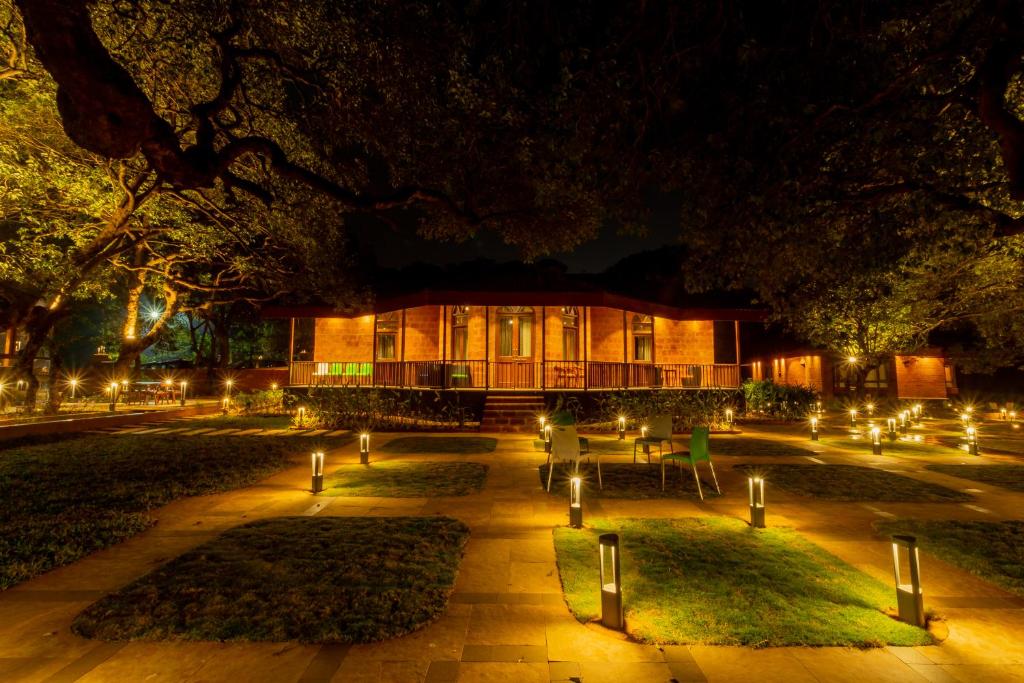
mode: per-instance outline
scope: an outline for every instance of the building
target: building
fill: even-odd
[[[668,389],[735,388],[742,382],[740,323],[765,319],[761,310],[722,308],[680,308],[590,288],[579,291],[495,291],[425,290],[413,294],[377,300],[373,309],[345,315],[323,306],[265,307],[264,316],[292,319],[289,384],[294,387],[363,386],[491,391],[581,391],[664,388]]]

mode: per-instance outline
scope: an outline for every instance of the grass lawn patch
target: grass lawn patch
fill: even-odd
[[[710,440],[711,455],[748,456],[802,456],[813,455],[812,451],[781,441],[735,436],[721,436],[711,435]],[[609,437],[588,437],[590,450],[603,455],[619,454],[632,456],[635,437],[630,437],[625,440]],[[689,435],[683,434],[674,439],[676,451],[689,450]],[[538,438],[533,441],[534,450],[544,451],[544,442]],[[664,446],[664,452],[669,452],[667,442]],[[657,455],[657,448],[653,446],[652,451]],[[637,449],[639,459],[641,449]]]
[[[883,454],[890,455],[919,455],[942,456],[957,455],[955,448],[945,445],[920,441],[902,440],[890,441],[883,432],[882,439],[882,446]],[[866,433],[862,438],[856,439],[849,436],[837,437],[826,437],[821,439],[822,444],[859,451],[866,455],[872,455],[870,436]]]
[[[114,544],[141,531],[152,523],[145,512],[180,497],[220,492],[250,485],[288,466],[298,446],[290,440],[270,440],[228,436],[191,439],[157,435],[92,436],[0,451],[0,590]]]
[[[395,438],[387,442],[380,447],[381,452],[404,454],[431,453],[471,454],[491,453],[496,449],[497,439],[489,437],[447,437],[416,436]]]
[[[600,617],[597,535],[612,532],[620,534],[622,577],[627,632],[643,642],[660,643],[745,645],[758,647],[802,645],[871,647],[889,644],[906,646],[932,644],[932,638],[926,631],[891,619],[884,611],[895,607],[896,596],[892,588],[857,570],[791,530],[782,528],[755,530],[738,520],[719,517],[668,520],[636,519],[597,520],[587,529],[555,528],[554,535],[559,572],[570,609],[581,622]]]
[[[952,476],[992,485],[1024,493],[1024,466],[1018,465],[971,465],[931,464],[926,466],[926,469]]]
[[[270,430],[285,429],[291,426],[292,419],[289,415],[271,416],[232,416],[216,416],[191,420],[187,423],[190,428],[242,429],[253,429],[257,428]]]
[[[998,522],[895,520],[875,523],[877,529],[884,534],[910,534],[917,537],[921,548],[946,561],[1020,596],[1024,596],[1024,522],[1015,520]]]
[[[462,522],[444,517],[339,518],[335,517],[286,517],[258,521],[229,531],[179,557],[81,612],[71,626],[81,636],[106,640],[281,641],[365,643],[401,636],[425,625],[442,613],[453,588],[459,562],[470,531]]]
[[[488,469],[487,465],[470,462],[402,462],[385,461],[362,465],[358,464],[341,466],[326,477],[325,488],[321,495],[334,496],[393,497],[397,498],[422,497],[462,496],[477,492],[483,487]]]
[[[580,468],[584,497],[619,499],[689,498],[700,499],[691,469],[684,464],[681,477],[674,464],[666,466],[666,481],[665,492],[661,488],[661,471],[659,463],[648,465],[646,461],[635,463],[602,463],[601,469],[603,489],[599,489],[596,465],[581,463]],[[570,483],[571,469],[560,462],[556,466],[552,479],[550,495],[568,499]],[[707,463],[702,462],[698,464],[705,499],[717,496]],[[538,469],[541,487],[547,486],[548,464],[541,464]]]
[[[739,466],[742,470],[759,472],[765,477],[768,487],[776,486],[790,492],[823,500],[840,501],[903,502],[960,502],[974,500],[969,494],[931,483],[873,468],[845,465],[777,464],[765,467]]]

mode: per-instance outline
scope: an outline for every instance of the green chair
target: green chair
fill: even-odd
[[[690,440],[690,447],[688,451],[674,452],[663,455],[661,459],[662,491],[665,489],[665,461],[672,461],[680,465],[680,479],[682,476],[681,463],[685,462],[689,464],[693,472],[701,500],[704,499],[696,464],[700,461],[706,461],[710,468],[717,493],[721,493],[711,458],[709,443],[709,426],[698,426],[693,428]]]
[[[648,462],[650,465],[650,446],[657,445],[659,449],[659,456],[663,454],[662,447],[664,442],[668,442],[671,453],[674,449],[672,437],[673,433],[673,423],[671,415],[660,415],[651,419],[647,429],[647,436],[635,438],[633,455],[635,464],[637,455],[637,447],[642,445],[642,451],[647,457]]]

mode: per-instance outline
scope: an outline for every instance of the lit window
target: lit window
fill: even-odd
[[[562,360],[573,361],[578,360],[579,328],[579,316],[577,307],[562,307],[563,353]]]
[[[468,336],[469,306],[454,306],[452,312],[452,360],[466,360],[468,357]]]
[[[638,314],[633,317],[632,327],[634,343],[634,361],[641,362],[651,362],[653,355],[653,321],[651,316]]]
[[[396,352],[397,348],[397,335],[399,323],[397,312],[389,312],[378,315],[376,324],[377,346],[377,359],[382,360],[394,360],[397,356]]]

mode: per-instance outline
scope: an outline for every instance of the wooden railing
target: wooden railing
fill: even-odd
[[[490,361],[477,360],[451,361],[430,360],[426,361],[349,361],[293,362],[290,367],[290,385],[318,387],[392,387],[396,388],[594,390],[640,388],[667,388],[688,389],[711,388],[736,388],[740,386],[740,366],[731,364],[675,364],[590,361],[536,361],[524,360]]]

